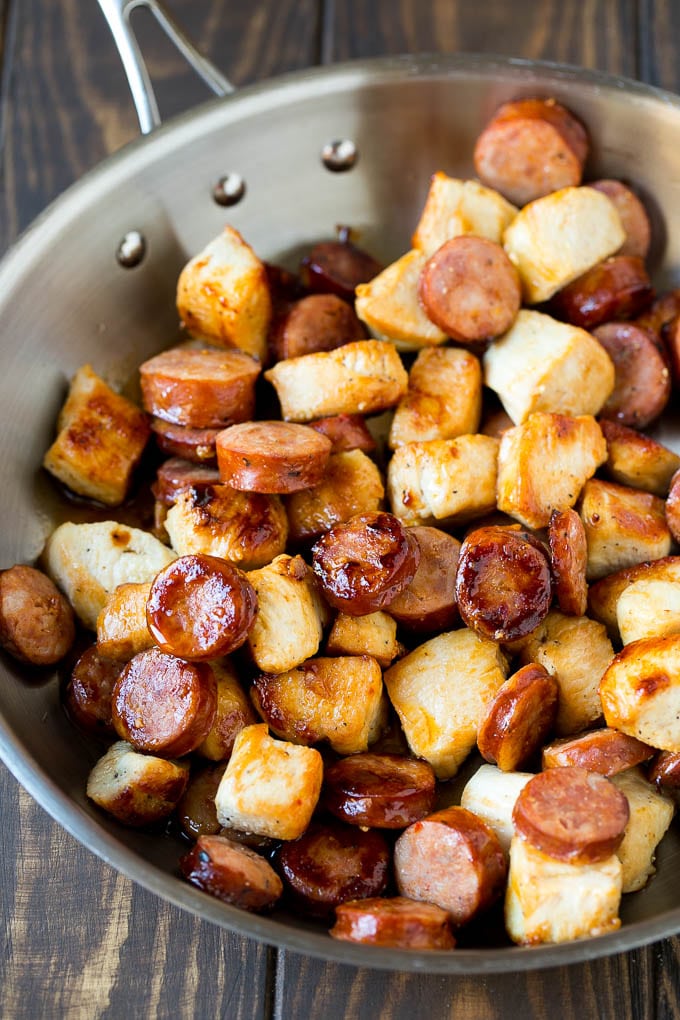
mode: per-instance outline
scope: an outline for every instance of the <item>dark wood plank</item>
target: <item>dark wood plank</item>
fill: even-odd
[[[641,16],[641,77],[654,84],[673,91],[680,91],[680,65],[678,61],[678,40],[680,36],[680,6],[673,0],[640,0]]]

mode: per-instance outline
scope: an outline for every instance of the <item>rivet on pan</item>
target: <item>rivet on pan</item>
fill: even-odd
[[[219,179],[213,188],[212,193],[213,199],[218,205],[225,206],[229,206],[237,204],[244,196],[246,189],[246,184],[242,177],[237,173],[229,173]]]
[[[354,142],[348,139],[331,141],[323,147],[321,154],[322,160],[326,168],[334,172],[341,172],[349,170],[355,165],[358,157],[358,153],[357,148]]]
[[[143,235],[137,230],[130,230],[122,239],[118,247],[116,254],[117,260],[122,267],[127,268],[133,268],[141,263],[146,253],[146,241]]]

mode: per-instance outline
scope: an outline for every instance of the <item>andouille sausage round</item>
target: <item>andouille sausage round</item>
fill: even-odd
[[[279,316],[270,333],[269,342],[272,353],[277,361],[317,352],[333,350],[348,342],[366,338],[366,330],[356,315],[351,305],[336,294],[310,294],[295,302]]]
[[[158,573],[151,586],[146,611],[148,629],[157,645],[168,654],[193,661],[215,659],[233,652],[244,643],[257,609],[257,594],[244,573],[223,559],[205,554],[195,554],[179,557]]]
[[[70,649],[75,639],[75,622],[73,610],[67,600],[48,576],[38,569],[18,563],[0,573],[0,643],[7,652],[19,661],[38,666],[53,665],[62,659]]]
[[[176,815],[184,833],[193,840],[201,836],[218,834],[221,828],[217,815],[215,803],[215,796],[225,770],[228,763],[224,762],[213,766],[209,766],[196,773],[192,772],[185,790],[176,807]]]
[[[593,334],[605,349],[614,363],[615,371],[615,389],[600,412],[601,417],[638,429],[643,429],[659,417],[669,400],[671,389],[671,377],[666,361],[652,335],[640,326],[630,322],[609,322],[595,329]]]
[[[461,343],[475,343],[499,336],[509,329],[519,310],[521,302],[521,286],[518,272],[501,246],[483,237],[463,235],[445,242],[425,264],[419,278],[418,293],[421,304],[428,318],[451,338]]]
[[[474,152],[475,169],[481,181],[486,185],[498,191],[514,204],[521,206],[559,189],[580,184],[588,147],[587,133],[579,120],[564,107],[552,99],[531,98],[505,103],[497,112],[478,138]]]
[[[636,256],[616,255],[607,259],[590,269],[557,293],[551,300],[549,306],[551,314],[572,324],[588,330],[609,321],[633,318],[642,312],[651,302],[654,296],[654,291],[642,259]]]
[[[426,526],[415,526],[408,529],[417,542],[420,550],[420,559],[415,575],[407,587],[390,603],[389,612],[401,626],[414,633],[430,633],[436,630],[447,630],[452,628],[459,618],[455,590],[455,580],[461,544],[456,538],[437,528]]]
[[[451,931],[447,912],[434,904],[420,902],[403,897],[372,898],[347,902],[336,907],[336,923],[330,930],[330,936],[341,940],[409,950],[449,950],[455,948],[455,940]]]
[[[660,750],[650,764],[647,775],[649,781],[662,788],[672,791],[680,789],[680,752]]]
[[[587,186],[606,194],[615,206],[619,214],[627,238],[617,254],[635,256],[645,259],[648,253],[651,241],[651,228],[650,221],[643,203],[633,191],[621,181],[613,179],[601,179],[594,182],[589,182]]]
[[[622,842],[630,811],[628,801],[624,794],[606,778],[598,773],[576,766],[561,766],[536,774],[521,790],[513,810],[513,820],[517,833],[538,850],[553,858],[575,864],[597,863],[614,854]]]
[[[155,436],[158,448],[170,458],[180,458],[198,465],[213,465],[216,460],[216,438],[221,428],[192,428],[167,422],[160,418],[152,418],[151,423],[151,428]]]
[[[356,246],[350,240],[342,240],[322,242],[315,245],[301,263],[301,279],[309,290],[318,293],[333,293],[350,303],[354,300],[356,286],[370,281],[382,271],[383,266],[366,252]]]
[[[461,547],[456,579],[456,594],[459,612],[466,625],[485,637],[497,641],[509,642],[525,636],[535,629],[548,613],[552,597],[551,575],[547,557],[541,544],[528,533],[498,526],[479,528],[467,535]]]
[[[665,505],[665,516],[670,531],[675,542],[680,543],[680,469],[672,477],[669,491]]]
[[[382,829],[402,829],[432,812],[436,795],[436,783],[433,770],[427,762],[394,754],[381,754],[366,752],[342,758],[325,770],[322,802],[325,808],[338,818],[353,825]]]
[[[365,831],[333,821],[329,823],[312,822],[304,834],[295,840],[283,843],[274,854],[273,863],[283,879],[289,898],[296,908],[312,916],[327,916],[343,901],[379,895],[386,888],[390,873],[390,851],[384,838],[378,831]]]
[[[615,775],[648,760],[654,753],[654,748],[636,739],[613,728],[602,728],[559,739],[543,747],[542,760],[542,770],[563,766],[579,766],[608,777]]]
[[[314,429],[331,440],[332,446],[331,453],[344,452],[357,449],[367,453],[374,451],[377,445],[367,426],[364,418],[358,414],[340,414],[308,422],[309,427]]]
[[[420,558],[420,551],[416,540],[394,515],[379,511],[355,515],[347,522],[333,527],[323,535],[312,548],[313,568],[326,599],[332,607],[350,615],[366,615],[386,607],[413,580]]]
[[[178,494],[188,489],[194,489],[197,493],[205,492],[209,487],[220,483],[219,474],[216,468],[210,466],[196,464],[179,457],[172,457],[164,462],[158,469],[156,479],[151,487],[155,499],[167,506],[171,506],[175,502]]]
[[[503,771],[513,771],[525,764],[538,752],[553,729],[557,713],[559,688],[557,680],[538,663],[529,663],[506,680],[486,708],[480,720],[477,738],[478,748],[485,760],[498,766]]]
[[[281,880],[269,863],[254,851],[223,836],[217,835],[201,835],[191,850],[179,860],[183,876],[192,884],[223,901],[251,911],[267,910],[280,898],[283,888]]]
[[[680,315],[677,316],[664,325],[661,332],[662,339],[667,355],[671,371],[672,383],[676,388],[680,387]]]
[[[260,363],[243,352],[235,350],[202,349],[183,346],[165,351],[143,363],[140,368],[140,379],[144,409],[151,414],[174,424],[197,428],[211,428],[248,420],[253,417],[255,406],[255,383],[261,371]]]
[[[112,698],[113,690],[123,667],[122,663],[102,658],[95,643],[85,650],[76,662],[65,690],[65,706],[70,717],[82,728],[91,732],[115,733],[112,721]]]
[[[219,433],[216,443],[219,472],[222,482],[240,491],[275,494],[287,494],[312,487],[322,480],[332,446],[331,440],[309,426],[279,421],[258,421],[235,425]]]
[[[416,822],[404,831],[395,844],[394,863],[397,886],[402,896],[435,904],[445,910],[454,925],[462,925],[490,906],[502,893],[505,883],[507,867],[503,850],[496,834],[481,818],[461,807],[453,806]]]
[[[120,737],[130,743],[136,750],[168,758],[180,757],[196,749],[209,733],[215,714],[217,701],[216,682],[211,668],[207,663],[195,662],[191,663],[167,654],[155,647],[137,655],[123,668],[114,688],[112,698],[112,716],[114,728]]]
[[[587,560],[587,541],[584,525],[576,510],[569,508],[564,510],[554,510],[551,516],[548,529],[550,559],[556,599],[560,610],[567,615],[581,616],[585,614],[587,606],[588,588],[586,580]]]

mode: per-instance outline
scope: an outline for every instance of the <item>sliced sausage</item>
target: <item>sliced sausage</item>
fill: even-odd
[[[418,289],[419,299],[429,319],[450,337],[462,343],[473,343],[499,336],[509,329],[519,310],[521,302],[521,286],[518,272],[501,246],[485,238],[468,235],[462,235],[445,242],[425,264],[420,275]]]
[[[602,417],[638,429],[644,429],[659,416],[667,404],[671,390],[670,374],[664,358],[650,333],[633,323],[609,322],[597,328],[593,334],[607,351],[615,366],[615,389],[600,412]]]
[[[604,860],[615,852],[621,844],[629,817],[628,799],[604,776],[576,765],[550,769],[535,776],[522,788],[513,810],[513,822],[518,833],[535,848],[553,858],[575,864],[593,863]]]
[[[618,211],[626,236],[626,240],[617,254],[635,256],[645,259],[649,250],[651,238],[651,230],[650,221],[643,203],[633,191],[621,181],[612,179],[603,179],[593,182],[589,182],[588,186],[607,195]]]
[[[648,773],[649,781],[665,789],[676,790],[680,788],[680,752],[661,750],[656,756],[651,763]]]
[[[341,414],[309,422],[309,426],[330,439],[332,444],[331,453],[345,452],[357,449],[367,453],[373,452],[377,445],[367,426],[363,417],[357,414]]]
[[[654,291],[641,258],[627,255],[615,255],[596,265],[558,292],[549,303],[550,312],[556,317],[588,330],[608,321],[632,318],[641,313],[652,302]]]
[[[305,296],[305,287],[298,276],[281,266],[273,263],[263,262],[273,307],[275,313],[281,308]]]
[[[73,611],[67,600],[48,576],[38,569],[26,565],[18,564],[0,572],[0,643],[7,652],[20,661],[39,666],[53,665],[62,659],[70,649],[75,639],[75,623]]]
[[[551,515],[548,531],[551,564],[555,593],[560,610],[567,615],[581,616],[585,614],[587,606],[588,588],[586,580],[587,558],[587,543],[585,529],[580,517],[575,510],[570,508],[563,510],[554,510]]]
[[[578,766],[608,777],[633,767],[649,759],[654,754],[654,749],[633,737],[612,728],[601,728],[557,740],[543,748],[542,763],[543,770],[563,766]]]
[[[664,327],[680,314],[680,288],[662,295],[653,302],[649,309],[636,319],[636,325],[650,332],[660,346],[662,345],[661,336]]]
[[[216,459],[216,437],[221,428],[192,428],[167,422],[160,418],[152,418],[151,425],[159,449],[169,457],[183,459],[198,464],[213,464]]]
[[[280,879],[269,863],[254,851],[227,838],[219,835],[201,835],[188,854],[180,858],[180,867],[183,875],[189,882],[218,899],[250,911],[260,911],[270,908],[281,896],[283,887]]]
[[[552,597],[551,575],[547,557],[540,543],[527,533],[495,526],[476,529],[466,537],[461,547],[456,579],[456,593],[459,612],[466,625],[490,640],[509,642],[525,636],[535,629],[548,613]]]
[[[585,129],[575,116],[553,99],[525,99],[507,103],[500,107],[477,141],[474,152],[475,169],[482,182],[498,191],[510,201],[520,206],[564,187],[579,185],[588,148],[588,141]]]
[[[321,481],[332,447],[331,440],[305,425],[276,421],[259,421],[236,425],[221,432],[217,439],[218,468],[223,482],[240,491],[267,493],[291,493],[314,486]]]
[[[348,342],[366,338],[366,332],[350,304],[337,295],[325,293],[306,296],[289,307],[277,320],[272,329],[269,342],[275,360],[282,360],[316,352],[332,350]]]
[[[436,793],[434,772],[427,762],[394,754],[379,754],[368,752],[344,757],[326,770],[324,780],[323,803],[326,809],[342,820],[351,824],[370,828],[393,829],[403,828],[427,815],[433,809]]]
[[[296,908],[312,916],[328,916],[336,906],[346,901],[377,896],[386,889],[390,868],[390,852],[384,837],[376,831],[365,831],[335,822],[323,824],[312,822],[306,832],[296,840],[284,843],[274,854],[274,865],[283,877],[288,897]]]
[[[524,765],[538,752],[553,729],[557,713],[559,687],[556,679],[538,663],[529,663],[509,678],[499,689],[480,719],[477,738],[478,748],[485,760],[498,766],[503,772],[514,771]]]
[[[112,692],[123,667],[122,663],[103,658],[99,653],[96,645],[91,645],[80,657],[74,667],[65,691],[65,705],[69,715],[82,728],[91,732],[115,733],[112,721]]]
[[[216,814],[215,796],[226,767],[226,762],[205,768],[191,776],[184,792],[177,805],[176,814],[183,832],[192,839],[196,839],[200,836],[218,834],[221,828]]]
[[[408,529],[417,542],[420,552],[420,560],[415,575],[407,587],[390,603],[389,612],[399,624],[414,633],[427,633],[451,629],[458,619],[458,614],[455,590],[455,581],[461,542],[440,529],[426,526],[415,526]]]
[[[413,580],[420,558],[420,551],[416,540],[394,515],[384,512],[370,512],[352,517],[348,522],[336,526],[324,534],[312,548],[314,572],[319,580],[324,596],[331,606],[348,615],[362,616],[384,608]]]
[[[461,807],[453,806],[415,823],[405,830],[395,844],[394,855],[395,876],[400,895],[435,904],[446,910],[453,925],[463,925],[494,902],[503,891],[506,875],[506,861],[500,842],[491,828],[476,815]]]
[[[329,932],[332,937],[346,941],[410,950],[449,950],[455,948],[455,940],[450,928],[447,912],[434,904],[419,902],[403,897],[375,898],[346,902],[336,908],[336,922]]]
[[[174,424],[197,428],[212,428],[247,420],[253,417],[255,406],[255,382],[261,370],[260,363],[242,351],[177,347],[161,353],[140,365],[140,378],[144,409],[151,414]]]
[[[243,572],[220,558],[203,554],[181,556],[158,573],[152,584],[147,603],[147,625],[156,644],[166,653],[193,661],[215,659],[228,654],[240,647],[245,641],[257,608],[257,597],[254,589]]]
[[[151,487],[155,499],[167,507],[173,505],[180,493],[188,489],[192,489],[199,493],[204,493],[209,487],[219,483],[219,474],[216,468],[196,464],[179,457],[172,457],[159,467],[155,481]]]
[[[354,301],[356,285],[368,282],[380,273],[384,267],[371,256],[348,240],[342,238],[337,241],[319,242],[301,262],[301,277],[304,284],[312,291],[318,293],[332,293],[349,302]]]
[[[114,688],[112,698],[112,716],[114,728],[120,737],[130,743],[136,750],[168,758],[179,757],[196,749],[208,734],[215,714],[217,698],[216,683],[212,670],[207,663],[190,663],[166,654],[156,647],[137,655],[123,668]]]
[[[668,527],[676,543],[680,543],[680,469],[672,477],[668,496],[665,503],[665,516]]]

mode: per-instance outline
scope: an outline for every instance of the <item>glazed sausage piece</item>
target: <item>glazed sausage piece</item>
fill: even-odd
[[[147,625],[156,644],[166,653],[185,659],[199,661],[219,658],[239,648],[245,641],[257,608],[257,597],[254,589],[243,572],[220,558],[203,554],[181,556],[158,573],[152,584],[147,603]]]
[[[120,662],[114,662],[100,656],[96,644],[89,647],[80,657],[74,667],[65,691],[65,703],[69,716],[82,728],[91,732],[115,733],[112,722],[112,692],[123,666]]]
[[[310,427],[330,439],[332,444],[331,453],[345,452],[357,449],[367,453],[373,452],[377,445],[367,426],[363,417],[358,414],[341,414],[308,422]]]
[[[304,834],[296,840],[283,843],[275,853],[273,860],[275,866],[283,878],[288,896],[294,906],[310,916],[328,916],[336,906],[346,901],[377,896],[387,887],[390,867],[390,852],[384,837],[376,831],[365,831],[335,822],[324,824],[312,822]]]
[[[604,776],[577,766],[564,766],[550,769],[535,776],[522,788],[513,810],[513,822],[519,835],[535,848],[553,858],[575,864],[587,864],[602,861],[616,852],[622,841],[629,818],[629,806],[627,798]]]
[[[114,728],[120,737],[130,743],[135,750],[169,758],[180,757],[196,749],[209,733],[215,713],[217,700],[216,683],[212,670],[207,663],[189,663],[154,648],[137,655],[123,668],[114,688],[112,698],[112,716]]]
[[[268,285],[275,315],[281,309],[305,296],[305,288],[298,276],[281,266],[272,263],[264,262],[264,266]]]
[[[269,863],[252,850],[221,835],[204,835],[199,837],[191,851],[180,859],[180,867],[183,875],[189,882],[218,899],[250,911],[260,911],[270,908],[281,896],[283,887],[280,879]]]
[[[580,517],[575,510],[570,508],[563,510],[554,510],[551,515],[548,531],[551,565],[556,597],[560,611],[568,615],[581,616],[585,614],[587,606],[588,587],[586,580],[587,558],[587,545],[585,529]]]
[[[615,366],[615,389],[600,412],[602,417],[636,429],[643,429],[654,421],[661,413],[669,400],[671,389],[670,374],[664,358],[650,333],[633,323],[609,322],[597,328],[593,334],[607,351]]]
[[[226,762],[205,768],[191,776],[184,792],[177,805],[176,812],[178,820],[183,831],[189,838],[196,839],[201,836],[219,834],[221,826],[217,818],[215,803],[215,796],[226,767]]]
[[[0,573],[0,643],[7,652],[19,661],[38,666],[54,665],[64,657],[71,647],[75,638],[75,626],[73,610],[64,596],[47,575],[33,567],[17,564]]]
[[[603,179],[593,182],[589,182],[588,186],[607,195],[615,206],[619,214],[626,236],[626,240],[617,254],[634,256],[645,259],[649,250],[651,238],[651,230],[649,218],[643,204],[636,194],[627,186],[620,181],[612,179]]]
[[[429,319],[450,337],[462,343],[473,343],[499,336],[510,328],[519,310],[521,302],[521,288],[519,274],[501,246],[485,238],[465,235],[445,242],[425,264],[419,278],[418,292],[420,301]]]
[[[217,437],[218,467],[222,481],[233,488],[242,491],[275,494],[291,493],[317,485],[322,479],[332,447],[330,439],[305,425],[276,421],[260,421],[240,424],[224,430]]]
[[[152,418],[151,423],[151,428],[156,438],[156,443],[161,452],[172,458],[180,458],[198,465],[215,463],[216,457],[216,438],[221,428],[192,428],[166,422],[160,418]]]
[[[543,770],[564,766],[578,766],[608,777],[633,767],[649,759],[654,754],[654,749],[633,737],[612,728],[601,728],[554,741],[543,748],[542,765]]]
[[[680,387],[680,314],[662,327],[662,338],[669,361],[673,385],[677,388]]]
[[[370,512],[356,515],[346,522],[328,530],[312,548],[313,568],[328,604],[346,614],[356,616],[367,615],[388,606],[394,599],[413,580],[420,558],[420,551],[416,540],[394,515],[384,512]]]
[[[180,493],[188,489],[193,489],[198,493],[205,492],[209,487],[219,483],[219,474],[216,468],[196,464],[179,457],[172,457],[159,467],[155,481],[151,487],[155,499],[166,506],[172,506]]]
[[[451,629],[459,618],[455,592],[455,581],[461,543],[452,536],[437,528],[425,526],[415,526],[407,530],[415,539],[420,550],[420,561],[412,582],[390,603],[389,612],[399,624],[414,633],[427,633]]]
[[[200,349],[183,346],[168,350],[143,363],[140,368],[140,377],[143,405],[147,412],[170,423],[196,428],[214,428],[233,422],[243,422],[253,417],[255,405],[255,382],[261,370],[259,362],[245,353],[235,350]]]
[[[580,184],[588,146],[586,131],[580,122],[567,110],[552,99],[525,99],[507,103],[500,107],[477,141],[474,152],[474,162],[477,174],[483,183],[499,192],[519,207],[559,189]]]
[[[587,330],[609,321],[632,318],[641,313],[650,303],[655,293],[641,257],[616,255],[593,267],[557,293],[551,300],[549,306],[552,315]]]
[[[661,295],[652,304],[649,309],[636,319],[636,325],[648,331],[653,336],[660,347],[662,346],[661,335],[665,326],[680,314],[680,288]]]
[[[649,781],[667,790],[676,790],[680,788],[680,752],[668,751],[659,751],[651,763],[648,773]]]
[[[668,496],[665,505],[665,514],[667,524],[676,543],[680,543],[680,469],[672,477]]]
[[[336,910],[336,922],[329,932],[332,937],[341,940],[401,949],[420,950],[449,950],[455,948],[455,940],[450,928],[447,912],[434,904],[419,902],[403,897],[373,898],[348,902],[338,906]]]
[[[368,752],[344,757],[325,771],[322,799],[325,808],[338,818],[353,825],[382,829],[402,829],[425,816],[433,809],[436,793],[434,772],[429,764],[421,760],[406,758],[396,754],[379,754]]]
[[[528,762],[541,748],[554,726],[557,713],[559,688],[556,679],[538,663],[529,663],[513,675],[501,686],[481,717],[477,737],[478,748],[485,760],[496,765],[504,772],[515,771]]]
[[[548,613],[552,597],[551,576],[547,557],[540,543],[530,535],[524,532],[498,526],[477,528],[466,537],[461,547],[456,579],[456,593],[459,612],[466,625],[481,635],[494,641],[509,642],[525,636],[535,629]]]
[[[309,254],[301,262],[301,277],[304,284],[312,291],[318,293],[333,293],[349,303],[354,301],[356,285],[368,282],[380,273],[384,267],[367,253],[353,244],[348,238],[348,231],[343,231],[339,241],[321,242],[314,246]]]
[[[365,339],[367,333],[349,303],[335,294],[312,294],[296,302],[280,315],[272,329],[269,341],[274,360],[282,360],[316,352],[332,350],[354,340]]]
[[[397,840],[394,852],[394,862],[397,885],[401,895],[437,905],[446,910],[453,925],[463,925],[492,904],[503,891],[506,875],[506,861],[500,842],[491,828],[476,815],[461,807],[450,807],[413,824]]]

